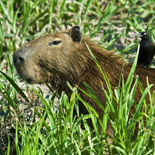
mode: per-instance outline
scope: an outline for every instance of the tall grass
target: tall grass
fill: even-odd
[[[136,58],[127,81],[123,81],[123,75],[117,88],[112,92],[108,79],[104,73],[104,69],[99,66],[98,62],[94,59],[106,82],[108,87],[108,92],[103,87],[103,92],[107,98],[106,107],[103,107],[99,100],[95,96],[92,89],[86,84],[85,85],[88,91],[82,91],[95,100],[93,101],[100,106],[104,113],[103,118],[99,118],[97,112],[92,108],[90,104],[82,100],[78,93],[79,88],[70,88],[74,91],[69,99],[63,91],[58,102],[59,106],[55,107],[56,95],[51,93],[45,96],[41,89],[31,89],[26,83],[26,90],[19,86],[19,81],[13,65],[12,55],[15,50],[25,42],[37,37],[47,31],[54,31],[63,29],[73,25],[80,25],[84,34],[96,39],[97,42],[105,48],[115,50],[126,54],[136,50],[137,44],[133,34],[144,30],[148,30],[154,42],[155,40],[155,30],[154,26],[155,22],[154,0],[147,1],[143,0],[130,1],[124,0],[113,1],[85,0],[74,1],[62,0],[46,0],[29,0],[25,1],[13,0],[0,0],[0,64],[0,100],[0,154],[10,154],[14,153],[19,154],[53,154],[104,154],[105,152],[111,154],[155,154],[154,147],[155,135],[154,131],[155,125],[154,115],[155,111],[154,104],[154,93],[151,95],[149,81],[146,89],[142,90],[142,95],[141,99],[137,105],[135,113],[130,112],[131,107],[134,103],[135,91],[136,87],[141,87],[140,81],[137,76],[132,87],[133,75],[136,65]],[[79,110],[78,99],[85,105],[89,112],[87,115],[80,115]],[[113,136],[106,134],[107,125],[109,121],[113,129]],[[149,94],[150,104],[146,105],[145,98],[146,94]],[[90,128],[87,122],[89,118],[92,122],[93,127]],[[97,121],[102,128],[102,133],[99,132],[99,127]],[[138,130],[135,136],[135,130],[138,123]],[[109,138],[113,143],[108,144]],[[111,112],[111,117],[108,116]],[[115,106],[117,103],[117,109]]]

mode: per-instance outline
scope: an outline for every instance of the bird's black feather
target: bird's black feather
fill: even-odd
[[[146,32],[141,32],[140,35],[141,39],[140,44],[140,49],[138,59],[138,64],[140,65],[149,66],[151,64],[153,57],[155,54],[155,45],[154,45],[152,40],[148,33]]]

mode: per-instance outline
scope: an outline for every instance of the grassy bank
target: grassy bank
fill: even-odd
[[[136,87],[140,87],[140,81],[137,77],[132,88],[131,83],[133,79],[132,75],[136,66],[136,59],[133,65],[131,72],[126,82],[120,81],[124,84],[118,86],[113,93],[112,91],[107,92],[103,90],[103,93],[107,94],[107,106],[103,108],[104,115],[103,119],[99,119],[97,114],[90,104],[82,100],[78,94],[78,88],[74,88],[71,98],[68,98],[63,91],[57,102],[57,95],[51,92],[45,95],[44,90],[31,87],[25,83],[21,83],[13,65],[12,56],[15,50],[25,42],[33,39],[48,31],[54,32],[58,30],[62,30],[68,28],[73,25],[80,25],[82,31],[84,35],[88,35],[100,45],[107,49],[115,51],[124,57],[133,59],[137,50],[138,42],[135,38],[135,34],[141,31],[148,30],[155,43],[155,7],[154,0],[145,1],[143,0],[131,1],[121,0],[116,1],[82,0],[77,1],[61,0],[54,0],[50,1],[40,0],[39,1],[31,0],[22,1],[18,0],[0,0],[0,72],[0,108],[0,154],[12,154],[13,152],[17,154],[46,154],[103,154],[107,152],[111,154],[155,154],[155,148],[154,144],[155,138],[155,122],[154,118],[155,108],[154,93],[150,93],[150,85],[144,90],[142,90],[142,98],[136,106],[136,112],[133,114],[129,111],[134,102],[135,91]],[[78,100],[81,100],[83,104],[89,109],[89,115],[79,115]],[[107,123],[109,120],[113,128],[113,132],[112,136],[106,133]],[[149,94],[150,104],[146,105],[145,98],[146,94]],[[90,118],[94,128],[90,128],[86,121]],[[103,129],[102,133],[99,133],[97,121],[99,122]],[[134,131],[138,122],[139,131]],[[73,115],[74,107],[76,110],[77,116]],[[96,98],[96,104],[100,105],[100,103]],[[118,105],[115,109],[114,101]],[[113,143],[107,144],[110,139]],[[87,95],[93,96],[93,92]],[[109,118],[109,113],[113,114]],[[137,132],[136,136],[133,135]],[[109,83],[108,87],[111,87]]]

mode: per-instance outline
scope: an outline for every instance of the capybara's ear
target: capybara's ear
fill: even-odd
[[[69,35],[72,39],[74,43],[75,42],[79,43],[81,40],[82,35],[80,31],[80,27],[78,26],[73,26],[69,31]]]

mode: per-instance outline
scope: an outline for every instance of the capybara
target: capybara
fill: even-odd
[[[107,91],[107,87],[105,81],[93,59],[86,45],[86,43],[96,58],[104,72],[109,79],[112,89],[118,86],[119,81],[122,73],[124,74],[124,78],[126,79],[131,69],[131,65],[127,63],[121,58],[113,53],[104,49],[100,47],[93,41],[88,37],[83,36],[80,30],[79,26],[73,26],[70,30],[66,31],[57,32],[53,34],[49,33],[42,36],[34,40],[27,43],[16,52],[13,57],[14,64],[19,75],[25,80],[29,83],[50,83],[52,88],[60,95],[63,90],[70,97],[71,91],[67,85],[67,81],[73,86],[78,85],[79,87],[84,89],[83,82],[85,82],[92,88],[96,95],[103,105],[106,103],[106,98],[102,88],[103,86]],[[155,84],[155,69],[149,68],[146,69],[142,66],[137,66],[135,73],[138,74],[144,88],[146,87],[146,78],[148,75],[150,84]],[[80,91],[79,92],[82,98],[93,106],[98,113],[101,118],[103,115],[103,111],[88,97]],[[136,91],[135,101],[138,102],[141,96],[140,91]],[[87,113],[86,109],[85,109],[83,104],[79,105],[81,113]]]

